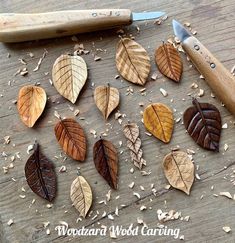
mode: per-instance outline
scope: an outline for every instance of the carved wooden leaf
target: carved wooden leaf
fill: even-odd
[[[117,152],[113,144],[109,141],[103,139],[99,139],[95,144],[93,150],[93,155],[95,166],[100,175],[104,178],[113,189],[117,189],[118,171],[118,161]]]
[[[189,134],[197,144],[206,149],[214,151],[219,151],[219,144],[222,125],[221,122],[221,118],[219,110],[213,105],[208,103],[199,103],[195,98],[192,103],[193,103],[194,107],[189,107],[184,113],[184,123],[185,127]]]
[[[176,49],[174,48],[172,44],[168,43],[167,44],[163,44],[158,48],[157,49],[155,53],[155,60],[158,67],[161,73],[171,79],[176,82],[178,82],[180,81],[183,69],[183,64],[180,55]]]
[[[18,111],[21,119],[25,125],[29,127],[33,127],[35,123],[41,115],[46,105],[46,101],[47,99],[46,94],[43,88],[36,86],[29,85],[21,88],[19,92],[17,104]]]
[[[148,76],[150,72],[151,65],[150,64],[150,59],[146,51],[141,45],[134,41],[130,39],[126,38],[122,38],[119,42],[117,46],[116,57],[116,65],[119,72],[122,76],[122,77],[131,82],[136,84],[143,85],[146,83]]]
[[[38,143],[35,143],[34,148],[34,153],[30,156],[25,165],[25,174],[27,182],[29,186],[35,194],[51,202],[55,197],[57,188],[56,179],[56,173],[55,173],[53,164],[40,152]]]
[[[92,204],[92,191],[90,186],[83,176],[78,176],[72,183],[71,188],[70,195],[73,205],[79,212],[82,217],[85,218]]]
[[[113,110],[118,106],[119,102],[119,93],[118,89],[111,87],[109,85],[107,86],[99,86],[95,89],[94,94],[94,96],[95,102],[98,108],[102,113],[105,119],[107,119]]]
[[[174,124],[173,114],[170,108],[165,105],[161,103],[153,103],[146,107],[143,114],[144,124],[147,130],[151,133],[157,138],[166,143],[170,142],[173,130]]]
[[[130,152],[131,158],[135,166],[141,170],[144,165],[146,165],[146,161],[143,158],[143,152],[141,148],[141,141],[139,137],[139,128],[137,124],[133,123],[129,123],[125,125],[124,126],[123,131],[125,136],[127,140],[127,147],[129,148]]]
[[[182,151],[172,151],[172,152],[165,156],[164,160],[163,161],[163,167],[165,175],[170,184],[175,188],[176,188],[184,192],[189,195],[191,187],[194,181],[194,165],[188,155],[188,154]]]
[[[87,66],[83,58],[79,56],[66,55],[62,55],[54,62],[52,73],[53,83],[58,92],[67,99],[71,101],[73,103],[75,103],[77,99],[79,94],[83,87],[87,79]]]
[[[83,161],[85,160],[86,152],[86,140],[84,132],[82,128],[79,124],[78,122],[71,118],[65,118],[67,119],[60,120],[56,125],[54,129],[55,133],[55,135],[60,145],[66,154],[75,160]]]

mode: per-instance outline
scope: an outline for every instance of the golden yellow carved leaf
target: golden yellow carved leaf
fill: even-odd
[[[72,183],[71,188],[70,195],[73,205],[79,212],[82,217],[85,218],[92,204],[92,191],[90,186],[83,176],[78,176]]]
[[[143,85],[146,83],[148,76],[150,72],[151,65],[150,64],[150,59],[146,51],[141,45],[134,41],[130,39],[126,38],[122,38],[119,42],[117,46],[116,57],[116,65],[118,70],[122,77],[131,82],[136,84]]]
[[[35,123],[41,115],[45,107],[47,98],[46,93],[43,88],[36,86],[28,85],[20,89],[18,97],[17,106],[20,117],[24,124],[29,127],[33,127]]]
[[[79,56],[66,55],[62,55],[54,62],[52,73],[53,83],[58,92],[64,97],[69,100],[73,103],[75,103],[87,79],[87,66],[83,58]]]
[[[99,86],[95,89],[94,94],[94,99],[96,104],[98,108],[102,113],[105,119],[107,119],[113,110],[118,106],[119,102],[119,93],[118,89],[111,87],[109,85],[107,86]]]
[[[182,151],[172,151],[172,152],[165,156],[164,160],[163,161],[163,167],[165,175],[170,184],[175,188],[176,188],[184,192],[189,195],[191,187],[194,181],[194,165],[188,155],[188,154]]]
[[[157,138],[164,142],[165,143],[169,143],[171,139],[172,134],[174,125],[173,113],[169,107],[161,103],[153,103],[148,106],[145,109],[143,114],[144,124],[147,130],[151,133]]]

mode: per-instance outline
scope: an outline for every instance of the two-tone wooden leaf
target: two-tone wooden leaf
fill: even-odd
[[[21,88],[19,92],[17,104],[18,111],[21,119],[25,125],[29,127],[33,127],[35,123],[41,115],[46,105],[47,98],[46,93],[43,88],[36,86],[29,85]]]
[[[143,114],[144,124],[147,130],[157,138],[165,143],[169,143],[171,139],[174,125],[173,113],[169,107],[161,103],[153,103],[146,107]]]
[[[221,118],[219,110],[213,105],[208,103],[198,103],[197,99],[193,99],[193,106],[188,108],[184,113],[184,123],[185,127],[189,134],[198,145],[205,149],[215,151],[219,151],[219,144],[222,125],[221,122]]]
[[[69,156],[75,160],[82,161],[86,160],[85,159],[86,153],[86,140],[84,132],[82,128],[79,124],[78,122],[71,118],[65,118],[67,119],[60,120],[56,125],[54,129],[55,133],[55,135],[60,145],[65,153]]]
[[[25,174],[27,182],[32,191],[39,196],[51,202],[55,198],[57,189],[56,179],[56,175],[53,164],[40,152],[38,143],[35,143],[34,147],[34,151],[32,155],[30,156],[25,165]]]
[[[183,64],[180,55],[177,50],[173,47],[173,45],[169,43],[165,44],[163,43],[160,47],[156,49],[155,56],[155,61],[159,69],[162,74],[176,82],[178,82],[180,81],[183,69]]]
[[[95,165],[96,168],[100,175],[107,181],[111,188],[116,189],[117,189],[118,173],[118,159],[117,152],[113,144],[109,141],[103,139],[99,139],[95,144],[93,150],[93,157]]]
[[[56,59],[55,64],[54,62],[52,73],[53,83],[58,92],[64,97],[69,100],[73,103],[75,103],[87,79],[87,67],[86,63],[83,58],[79,56],[65,55],[61,55],[60,57]]]
[[[165,156],[165,157],[163,161],[163,168],[165,175],[171,186],[180,190],[184,192],[189,195],[191,187],[194,181],[194,165],[188,155],[188,154],[182,151],[172,151],[172,152]]]
[[[131,159],[136,167],[141,170],[144,165],[146,165],[146,161],[143,158],[143,152],[141,148],[141,141],[139,137],[139,128],[137,124],[133,123],[129,123],[123,126],[123,132],[127,140],[127,147],[128,147],[130,151]]]
[[[94,99],[96,104],[98,108],[102,113],[105,119],[107,119],[113,110],[118,106],[119,102],[119,93],[118,89],[111,87],[109,85],[107,86],[99,86],[95,89],[94,94]]]
[[[92,191],[90,186],[83,176],[78,176],[72,183],[70,193],[70,195],[73,205],[79,212],[82,217],[85,218],[92,204]]]
[[[126,38],[122,38],[119,42],[117,46],[116,57],[116,65],[118,70],[122,77],[131,82],[136,84],[143,85],[146,83],[148,76],[150,72],[151,65],[150,64],[150,59],[146,51],[141,45],[134,41],[130,39]]]

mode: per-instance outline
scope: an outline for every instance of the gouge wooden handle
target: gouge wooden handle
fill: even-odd
[[[81,33],[111,28],[123,25],[127,25],[132,23],[132,14],[130,10],[126,9],[102,9],[98,10],[86,10],[64,11],[43,13],[31,14],[14,14],[10,13],[6,14],[0,14],[0,42],[18,42],[31,40],[51,38],[72,35],[79,33]]]
[[[212,89],[214,94],[218,97],[230,112],[235,116],[235,78],[215,57],[193,36],[188,38],[183,41],[182,45],[185,51],[191,60],[198,70],[204,77],[206,81]]]

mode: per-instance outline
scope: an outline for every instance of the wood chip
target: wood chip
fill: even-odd
[[[228,226],[224,226],[223,229],[226,233],[229,233],[231,230],[232,229]]]
[[[8,226],[12,226],[10,225],[14,224],[14,220],[12,219],[10,219],[7,223]]]
[[[230,199],[233,199],[232,194],[231,196],[230,192],[220,192],[219,195],[222,196],[226,197]]]
[[[167,91],[162,88],[160,88],[160,91],[164,97],[168,96],[168,95]]]

